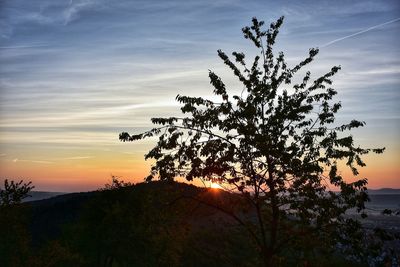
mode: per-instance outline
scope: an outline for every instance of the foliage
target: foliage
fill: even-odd
[[[133,185],[131,182],[126,182],[120,179],[120,177],[112,175],[111,178],[111,182],[106,184],[105,184],[104,188],[99,189],[102,190],[109,190],[120,189],[124,187],[134,186]]]
[[[9,182],[7,178],[4,181],[4,189],[0,188],[0,266],[27,266],[29,255],[30,236],[28,226],[28,217],[26,209],[18,205],[29,193],[34,188],[30,182],[25,184],[22,180],[18,182],[13,181]]]
[[[81,258],[77,253],[73,253],[66,247],[61,244],[58,240],[48,242],[39,249],[37,253],[35,253],[30,257],[29,262],[29,266],[34,267],[73,267],[71,266],[77,267],[84,266]]]
[[[288,67],[283,51],[274,56],[273,47],[283,21],[283,16],[263,31],[264,22],[253,18],[251,26],[242,28],[243,34],[259,51],[250,65],[245,62],[247,58],[243,52],[232,52],[233,60],[220,49],[217,54],[244,86],[241,95],[230,95],[220,76],[209,70],[209,77],[215,95],[220,98],[219,102],[199,97],[177,96],[176,100],[182,104],[183,117],[153,118],[152,122],[157,126],[146,132],[132,135],[123,131],[119,137],[121,141],[134,141],[158,135],[158,143],[144,157],[156,160],[146,181],[155,179],[172,180],[176,177],[184,177],[189,181],[201,179],[219,183],[237,193],[253,207],[257,220],[247,220],[229,212],[241,225],[251,226],[246,228],[258,246],[260,255],[266,266],[277,265],[289,257],[307,263],[306,255],[336,252],[338,244],[355,244],[363,239],[359,232],[361,226],[358,221],[344,217],[346,211],[353,208],[362,213],[365,201],[369,200],[366,190],[367,179],[363,178],[349,183],[340,175],[339,167],[342,163],[348,166],[354,176],[358,176],[358,167],[366,166],[361,157],[369,152],[382,153],[385,149],[368,149],[357,146],[349,131],[364,126],[364,122],[356,120],[343,124],[337,124],[335,120],[336,113],[341,109],[341,103],[332,101],[337,92],[332,86],[332,77],[340,70],[340,66],[333,67],[325,74],[313,80],[308,70],[299,82],[295,84],[296,74],[300,75],[305,67],[313,61],[319,50],[315,48],[310,49],[307,57],[294,67]],[[362,259],[361,249],[351,250],[357,259]],[[330,187],[339,189],[338,194],[330,191]]]
[[[4,181],[4,189],[0,188],[0,206],[6,206],[20,203],[23,199],[29,196],[29,193],[34,187],[31,182],[25,183],[21,179],[18,183],[13,181],[9,182],[7,178]]]
[[[18,206],[0,206],[0,266],[8,266],[12,267],[23,266],[29,266],[28,261],[30,253],[30,234],[29,232],[27,211]]]

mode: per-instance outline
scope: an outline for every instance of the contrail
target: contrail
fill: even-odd
[[[355,33],[347,36],[336,39],[325,44],[321,46],[321,48],[326,47],[335,43],[343,40],[346,39],[356,36],[369,31],[380,27],[385,25],[393,23],[400,20],[400,18],[397,18],[390,21],[380,24],[373,26],[361,31]]]

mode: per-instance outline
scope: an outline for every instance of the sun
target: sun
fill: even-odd
[[[211,182],[210,187],[210,188],[217,189],[222,189],[221,185],[217,183]]]

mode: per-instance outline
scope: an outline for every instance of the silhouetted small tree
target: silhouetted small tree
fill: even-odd
[[[104,187],[99,189],[100,191],[109,190],[117,190],[125,187],[129,187],[134,185],[134,184],[130,182],[126,182],[122,180],[121,179],[120,177],[113,175],[111,176],[111,180],[110,182],[105,184]]]
[[[210,82],[214,88],[213,93],[221,98],[218,102],[201,97],[177,96],[176,100],[182,104],[183,117],[153,118],[152,123],[158,126],[144,133],[131,135],[125,132],[119,135],[120,141],[133,141],[159,135],[158,143],[145,155],[145,159],[156,159],[147,181],[157,178],[164,180],[172,180],[176,177],[183,177],[190,181],[200,179],[220,183],[226,188],[240,194],[253,208],[256,220],[230,214],[247,228],[256,243],[265,266],[273,266],[283,261],[289,264],[291,258],[306,261],[309,255],[320,255],[324,252],[341,249],[360,259],[365,255],[359,245],[365,241],[360,222],[344,216],[347,210],[354,208],[364,216],[364,203],[369,199],[366,191],[367,179],[363,178],[352,182],[346,182],[338,170],[341,161],[350,168],[354,176],[358,175],[357,168],[365,166],[361,156],[370,152],[382,153],[385,149],[367,149],[357,146],[348,131],[365,125],[363,121],[354,120],[342,125],[335,124],[335,116],[341,107],[341,102],[333,102],[333,97],[338,93],[332,87],[332,77],[341,69],[337,65],[320,77],[313,80],[307,71],[299,83],[292,85],[294,75],[313,61],[319,50],[315,48],[310,49],[307,57],[294,67],[289,67],[282,51],[276,57],[272,50],[284,18],[281,17],[266,30],[262,29],[264,22],[253,18],[251,26],[242,29],[245,38],[250,40],[260,52],[254,59],[251,65],[247,64],[245,54],[241,52],[232,52],[233,60],[219,49],[218,55],[243,85],[243,92],[239,95],[230,95],[224,83],[216,73],[209,71]],[[332,192],[329,186],[339,191]]]
[[[8,179],[4,179],[4,188],[0,188],[0,206],[6,206],[19,203],[25,198],[29,196],[29,193],[34,187],[31,182],[25,183],[21,180],[18,182],[10,181],[9,183]]]

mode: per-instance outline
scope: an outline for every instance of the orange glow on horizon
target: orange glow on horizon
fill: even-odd
[[[6,159],[4,156],[0,161],[0,179],[7,179],[31,181],[35,186],[35,190],[40,191],[47,191],[70,192],[95,190],[102,187],[110,181],[112,175],[118,176],[123,180],[127,182],[139,183],[144,181],[149,172],[152,161],[145,161],[140,151],[132,154],[118,152],[104,151],[100,152],[96,151],[92,151],[87,153],[91,157],[69,157],[70,160],[49,160],[49,162],[42,160]],[[363,168],[359,168],[360,174],[355,177],[351,172],[348,167],[343,165],[339,166],[339,173],[349,182],[364,178],[368,178],[368,188],[375,189],[387,187],[396,188],[400,188],[400,166],[398,158],[395,154],[390,151],[381,155],[369,155],[364,158],[367,166]],[[190,183],[199,186],[204,186],[216,189],[222,189],[221,184],[208,182],[205,186],[199,179]],[[65,155],[60,155],[58,158],[64,158],[68,159]],[[183,179],[176,179],[181,182],[188,182]],[[57,159],[54,155],[53,158]]]
[[[221,185],[217,183],[211,182],[210,187],[210,188],[215,189],[223,189]]]

